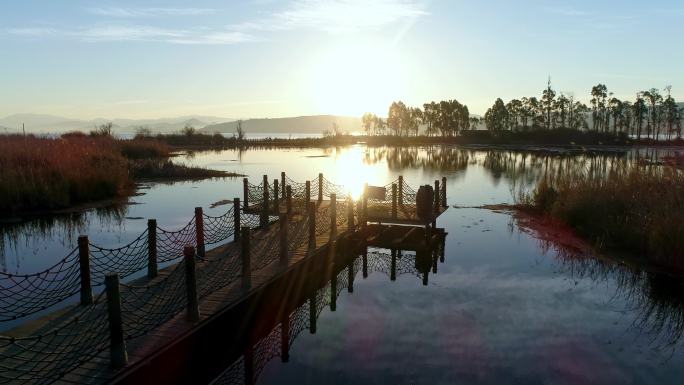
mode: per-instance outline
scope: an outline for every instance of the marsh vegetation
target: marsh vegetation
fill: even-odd
[[[157,140],[140,138],[131,140],[114,139],[104,129],[88,135],[81,133],[71,133],[55,138],[15,135],[0,135],[0,210],[3,216],[60,209],[78,204],[126,196],[135,189],[135,179],[192,179],[210,177],[230,176],[230,173],[176,164],[170,161],[171,151],[168,145]]]

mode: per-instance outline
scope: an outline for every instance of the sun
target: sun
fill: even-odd
[[[317,109],[321,113],[355,116],[360,116],[365,112],[372,112],[384,117],[391,101],[401,97],[404,88],[402,72],[402,63],[396,50],[385,46],[355,41],[354,43],[342,44],[321,53],[313,58],[310,74],[310,94]]]

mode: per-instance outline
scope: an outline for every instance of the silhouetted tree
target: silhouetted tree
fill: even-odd
[[[550,130],[553,126],[552,118],[551,117],[552,111],[554,107],[554,100],[556,93],[552,90],[551,85],[551,80],[549,76],[547,87],[542,94],[542,105],[545,111],[545,120],[546,128]]]
[[[638,93],[636,101],[632,105],[632,116],[633,116],[637,139],[641,138],[642,131],[643,121],[647,112],[646,104],[643,98],[641,93]]]
[[[647,121],[647,137],[651,137],[652,133],[654,138],[658,138],[657,134],[658,104],[662,101],[662,97],[657,89],[651,88],[650,90],[642,92],[643,97],[648,103],[648,112],[649,118]]]
[[[377,117],[373,114],[368,112],[363,114],[362,119],[362,127],[366,134],[368,135],[372,135],[375,127],[375,122]]]
[[[506,126],[506,122],[508,121],[508,112],[503,102],[500,98],[497,98],[493,106],[485,112],[484,118],[487,129],[497,131],[503,130]]]
[[[607,87],[603,84],[599,84],[591,88],[591,93],[592,97],[591,101],[592,109],[592,126],[594,131],[598,131],[602,128],[603,118],[605,110],[605,101],[608,95],[607,91]]]

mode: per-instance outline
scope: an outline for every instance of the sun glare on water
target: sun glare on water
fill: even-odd
[[[323,52],[313,59],[310,80],[311,95],[313,102],[321,113],[331,113],[340,115],[359,116],[365,112],[371,112],[385,116],[388,104],[402,95],[403,91],[401,60],[396,50],[390,47],[376,46],[359,41],[353,44],[342,45]]]
[[[361,148],[354,148],[340,154],[335,165],[335,183],[343,185],[354,200],[358,200],[361,197],[365,183],[373,184],[386,179],[386,171],[381,168],[371,166],[364,163],[364,150]]]

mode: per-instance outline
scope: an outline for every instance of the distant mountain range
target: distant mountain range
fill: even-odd
[[[148,119],[106,119],[80,120],[42,114],[15,114],[0,119],[0,133],[21,133],[23,123],[27,133],[41,134],[48,133],[62,133],[76,130],[88,132],[97,126],[109,122],[113,122],[113,130],[115,134],[132,134],[140,127],[147,127],[154,133],[170,133],[177,132],[187,125],[193,126],[201,132],[212,133],[216,132],[225,133],[235,133],[238,124],[235,119],[210,116],[185,116],[170,118]],[[311,133],[320,134],[326,130],[332,130],[333,124],[336,124],[340,132],[355,132],[361,130],[361,119],[357,117],[325,115],[295,117],[250,119],[242,120],[242,126],[246,133]]]
[[[313,116],[303,116],[295,117],[273,118],[247,119],[242,121],[242,128],[247,133],[311,133],[320,134],[326,130],[332,130],[334,124],[336,124],[339,131],[343,133],[361,131],[361,119],[358,117],[327,115],[317,115]],[[226,133],[235,133],[237,128],[237,121],[231,121],[217,124],[207,125],[199,131],[211,133],[215,132]]]
[[[0,119],[0,133],[22,133],[22,123],[28,133],[40,134],[45,133],[60,133],[77,130],[87,132],[104,123],[113,122],[113,133],[124,134],[134,133],[137,128],[146,127],[155,133],[166,133],[177,132],[187,125],[200,129],[209,125],[233,121],[235,119],[210,116],[204,116],[194,115],[168,118],[150,119],[102,119],[85,120],[71,119],[57,116],[41,114],[15,114]]]

